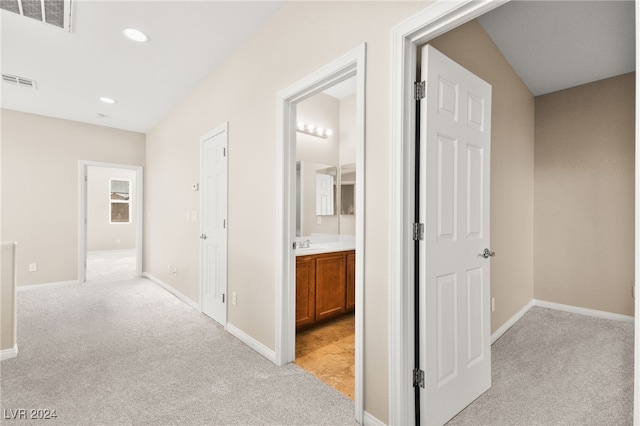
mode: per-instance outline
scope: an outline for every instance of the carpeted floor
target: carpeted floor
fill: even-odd
[[[20,292],[18,302],[18,334],[19,356],[0,363],[0,407],[5,414],[20,409],[56,410],[57,418],[53,420],[0,420],[1,424],[123,425],[285,425],[353,425],[354,406],[352,401],[293,364],[279,368],[227,333],[216,323],[189,307],[161,288],[144,278],[118,282],[87,284]]]
[[[120,281],[134,278],[136,271],[136,256],[135,249],[127,249],[123,250],[95,251],[87,252],[87,262],[86,277],[88,282],[105,282]]]
[[[584,316],[537,307],[533,308],[492,346],[492,388],[451,420],[447,425],[490,425],[495,426],[506,425],[631,425],[633,421],[634,353],[634,324]]]

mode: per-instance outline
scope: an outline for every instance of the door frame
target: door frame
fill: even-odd
[[[226,121],[203,135],[199,139],[199,154],[200,176],[199,174],[200,184],[198,189],[199,193],[199,232],[201,236],[204,232],[203,227],[203,207],[204,203],[203,196],[202,185],[204,181],[204,163],[203,148],[204,142],[222,133],[225,133],[225,147],[226,151],[225,160],[227,164],[226,189],[226,199],[227,210],[225,213],[225,218],[227,221],[225,231],[227,234],[226,255],[225,257],[228,263],[228,180],[228,157],[229,153],[228,144],[229,138],[228,131],[230,122]],[[204,276],[203,271],[205,259],[202,240],[199,245],[199,284],[200,312],[203,313]],[[224,321],[221,325],[227,330],[228,310],[228,264],[225,279],[225,312]]]
[[[135,239],[136,261],[136,277],[142,277],[143,229],[143,207],[144,203],[143,192],[143,167],[132,165],[102,162],[82,160],[78,160],[78,256],[78,282],[81,284],[86,282],[87,235],[87,205],[88,201],[86,179],[89,167],[97,167],[119,169],[131,170],[135,171],[136,175],[135,193],[137,198],[135,211],[134,211],[136,223]]]
[[[392,28],[391,50],[390,107],[390,140],[391,150],[390,165],[389,278],[389,425],[410,424],[414,418],[413,379],[413,328],[414,314],[412,232],[414,197],[413,172],[413,149],[415,138],[415,109],[413,94],[419,46],[510,1],[508,0],[464,0],[459,1],[439,0]],[[635,210],[635,282],[640,283],[640,171],[640,59],[640,43],[636,43],[636,146],[635,176],[636,181]],[[640,298],[635,298],[635,339],[634,362],[635,367],[634,396],[634,422],[640,420],[640,379]],[[640,35],[640,8],[636,6],[636,40]]]
[[[356,265],[355,355],[355,419],[362,425],[364,412],[363,383],[364,371],[364,273],[365,153],[365,88],[366,42],[362,44],[280,92],[277,96],[277,136],[276,233],[278,237],[276,248],[276,306],[275,357],[277,365],[282,366],[293,361],[295,357],[295,254],[292,247],[296,237],[295,228],[296,207],[295,176],[296,159],[295,155],[296,127],[296,104],[321,92],[329,87],[354,76],[356,80],[356,172],[359,176],[356,180]]]

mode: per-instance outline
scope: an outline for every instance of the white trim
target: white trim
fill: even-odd
[[[227,323],[226,329],[229,333],[237,338],[251,348],[270,361],[276,364],[276,353],[241,330],[232,324],[231,323]]]
[[[36,284],[16,286],[16,292],[21,292],[28,291],[45,289],[50,288],[57,288],[72,285],[79,284],[78,280],[71,280],[67,281],[55,282]]]
[[[17,343],[16,343],[13,348],[6,349],[2,350],[0,350],[0,361],[2,361],[13,358],[17,357],[18,353],[18,347]]]
[[[568,305],[558,303],[539,300],[535,299],[534,302],[535,306],[582,315],[623,322],[634,323],[635,319],[633,316],[619,314],[603,311]]]
[[[162,288],[186,304],[201,313],[200,305],[182,293],[153,275],[149,273],[144,272],[142,276],[148,279]]]
[[[358,423],[362,423],[364,412],[364,267],[365,253],[364,235],[365,225],[365,91],[366,44],[364,43],[356,48],[278,93],[277,98],[277,148],[276,169],[277,173],[276,194],[276,233],[279,237],[276,246],[276,300],[275,363],[280,366],[295,360],[295,278],[295,258],[292,249],[292,244],[295,239],[295,187],[292,173],[295,169],[295,160],[296,104],[322,91],[331,86],[354,76],[356,77],[356,127],[357,131],[356,154],[356,167],[358,175],[356,182],[356,239],[356,273],[355,354],[355,418]]]
[[[635,252],[635,259],[634,286],[640,284],[640,263],[639,259],[640,255],[640,72],[640,43],[637,42],[640,40],[640,9],[639,4],[636,0],[635,5],[635,15],[636,45],[635,58],[636,56],[635,95],[635,240],[634,244]],[[640,424],[640,318],[640,297],[636,296],[634,302],[635,307],[634,311],[635,315],[634,328],[635,332],[634,349],[634,424]]]
[[[88,172],[88,167],[98,167],[131,170],[136,171],[136,178],[135,189],[132,189],[132,193],[136,194],[136,208],[135,212],[136,224],[135,244],[136,256],[136,276],[143,277],[142,270],[143,244],[143,230],[144,226],[143,219],[144,193],[144,175],[142,166],[111,163],[92,161],[78,160],[78,186],[77,190],[78,198],[77,214],[78,234],[78,282],[82,283],[86,282],[86,269],[85,262],[87,255],[87,227],[84,219],[87,217],[87,187],[85,179]]]
[[[386,426],[385,423],[380,420],[368,412],[366,410],[363,415],[363,420],[362,425],[365,426]]]
[[[222,133],[226,133],[225,147],[226,153],[225,160],[227,164],[226,189],[226,198],[225,205],[228,205],[228,153],[229,137],[228,132],[230,123],[226,121],[200,137],[199,140],[199,162],[200,170],[199,177],[200,181],[199,196],[199,234],[202,235],[204,234],[203,208],[204,204],[202,186],[204,179],[204,165],[203,146],[204,142]],[[205,263],[202,241],[199,244],[199,288],[200,312],[203,313],[203,299],[204,288],[203,275],[204,261]],[[224,211],[224,217],[226,224],[225,232],[227,233],[226,239],[227,243],[225,257],[228,260],[228,211]],[[228,308],[228,265],[226,271],[224,293],[226,296],[225,308]],[[223,322],[221,324],[226,328],[228,316],[228,309],[226,309]]]
[[[531,300],[521,309],[508,320],[499,328],[491,335],[491,344],[493,344],[524,316],[532,307],[536,305],[535,300]]]

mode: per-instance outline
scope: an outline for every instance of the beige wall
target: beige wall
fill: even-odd
[[[229,121],[229,227],[228,290],[237,293],[237,305],[228,307],[228,321],[272,350],[275,346],[276,247],[278,239],[276,233],[276,97],[278,92],[363,43],[367,43],[366,162],[376,172],[367,174],[366,188],[365,323],[365,410],[383,421],[388,420],[388,234],[389,170],[388,166],[390,29],[395,25],[424,7],[424,2],[285,2],[268,22],[147,135],[147,152],[145,244],[145,260],[144,269],[194,300],[198,300],[198,223],[184,221],[184,210],[198,210],[198,194],[190,190],[192,183],[198,182],[199,137],[223,122]],[[167,273],[167,263],[179,265],[176,276]]]
[[[77,280],[77,251],[78,233],[77,212],[78,160],[82,160],[139,165],[145,165],[145,135],[138,133],[2,109],[1,135],[2,163],[2,236],[5,241],[17,241],[19,246],[18,267],[18,285],[24,285]],[[28,263],[38,263],[38,272],[28,272]]]
[[[131,170],[97,167],[88,167],[87,213],[88,218],[87,233],[87,251],[96,251],[130,249],[135,248],[136,224],[135,212],[137,200],[135,192],[136,172]],[[131,194],[130,213],[131,223],[110,223],[110,179],[129,180]]]
[[[535,159],[535,298],[543,300],[628,315],[635,314],[631,290],[634,280],[634,116],[635,72],[542,96],[536,98]]]
[[[302,179],[303,193],[303,203],[301,207],[302,219],[302,236],[308,236],[315,233],[324,234],[338,234],[338,215],[322,215],[318,224],[318,216],[316,216],[316,169],[324,167],[314,165],[323,165],[327,167],[338,167],[341,141],[339,132],[340,122],[339,116],[340,110],[339,100],[322,92],[296,105],[297,120],[327,129],[331,129],[333,133],[327,140],[296,131],[296,159],[304,162]]]
[[[492,315],[492,332],[502,325],[533,298],[533,247],[534,121],[534,98],[495,46],[478,22],[474,20],[430,42],[437,49],[492,85],[491,207],[491,249],[496,252],[496,257],[491,260],[491,295],[496,301],[496,308]]]

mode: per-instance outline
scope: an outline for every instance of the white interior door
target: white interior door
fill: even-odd
[[[426,83],[426,98],[421,101],[420,160],[420,222],[425,223],[425,238],[420,244],[419,262],[420,266],[420,365],[425,378],[420,400],[421,423],[433,425],[445,423],[489,388],[491,383],[489,258],[482,254],[489,245],[491,86],[427,44],[422,51],[422,73]]]
[[[201,235],[201,306],[203,312],[226,327],[227,311],[226,307],[227,279],[227,148],[228,133],[226,124],[214,130],[201,138],[201,209],[200,213]]]

